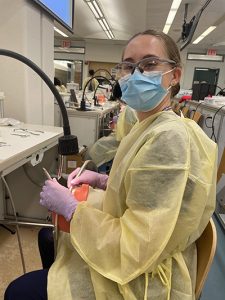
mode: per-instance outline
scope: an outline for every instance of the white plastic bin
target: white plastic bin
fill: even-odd
[[[79,84],[78,83],[70,82],[72,83],[67,83],[67,92],[70,93],[70,89],[72,89],[77,93],[79,90]]]

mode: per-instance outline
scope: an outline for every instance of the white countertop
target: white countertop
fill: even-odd
[[[212,111],[216,111],[215,112],[219,109],[220,109],[220,113],[224,114],[225,112],[225,104],[221,104],[207,103],[203,101],[199,101],[189,100],[191,101],[187,101],[187,105],[193,105],[197,107],[198,105],[198,110],[200,110],[202,108],[208,109]]]
[[[87,116],[87,115],[91,116],[98,115],[100,116],[105,114],[115,109],[119,108],[120,105],[119,102],[113,101],[108,101],[103,104],[104,105],[98,106],[90,106],[86,105],[87,109],[91,109],[86,111],[81,111],[74,108],[67,108],[68,113],[71,115],[80,115]]]
[[[50,146],[56,145],[58,142],[58,138],[63,135],[63,129],[60,127],[48,126],[29,124],[22,123],[22,124],[15,126],[0,126],[0,143],[3,142],[7,143],[7,146],[0,147],[0,172],[16,164],[20,161],[25,159],[29,160],[30,156],[39,151],[43,152]],[[25,131],[18,131],[19,127],[20,128],[31,130],[39,135],[35,135]],[[23,137],[15,135],[14,134],[22,134],[24,133],[28,135],[27,137]]]

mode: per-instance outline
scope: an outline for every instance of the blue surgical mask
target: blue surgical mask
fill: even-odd
[[[163,73],[162,71],[158,71],[146,72],[142,73],[136,69],[133,74],[129,74],[121,78],[119,81],[122,93],[122,100],[124,101],[131,107],[137,111],[142,111],[144,112],[153,110],[156,107],[163,101],[168,92],[171,87],[167,89],[163,88],[161,84],[163,75],[173,71],[173,69],[167,72]]]

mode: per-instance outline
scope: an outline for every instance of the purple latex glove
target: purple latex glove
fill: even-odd
[[[64,216],[67,221],[70,221],[78,203],[74,198],[74,197],[68,189],[61,185],[54,179],[53,180],[49,180],[45,181],[45,185],[44,185],[41,193],[40,194],[40,204],[44,206],[49,210],[56,213]]]
[[[77,178],[75,178],[80,169],[81,168],[76,168],[68,177],[67,184],[68,188],[72,187],[77,186],[84,183],[84,184],[88,184],[93,187],[95,188],[96,187],[105,190],[107,185],[108,175],[104,174],[101,174],[93,171],[87,170],[83,171],[79,177]]]

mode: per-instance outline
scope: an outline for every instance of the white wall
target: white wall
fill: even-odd
[[[192,87],[192,84],[195,67],[214,68],[219,68],[220,70],[218,81],[218,85],[222,88],[225,87],[225,63],[214,62],[206,61],[195,61],[187,60],[187,54],[188,50],[184,49],[181,53],[181,57],[183,70],[181,81],[181,88],[188,89]],[[117,62],[121,61],[121,58],[124,47],[124,45],[116,45],[106,44],[100,41],[95,42],[87,42],[86,47],[85,60],[88,61],[112,62]],[[87,71],[87,66],[84,65],[84,78],[88,72]],[[202,50],[201,53],[207,53]]]
[[[193,86],[192,85],[195,67],[202,68],[220,69],[218,81],[217,85],[224,89],[225,85],[225,64],[224,62],[204,61],[199,61],[187,60],[187,52],[193,53],[184,49],[181,53],[181,57],[183,65],[183,72],[181,80],[181,88],[185,89],[189,89]],[[202,54],[206,54],[206,50],[201,50],[203,51],[198,51],[198,52]],[[194,54],[197,51],[193,51]]]
[[[85,60],[89,61],[108,62],[119,62],[121,61],[122,53],[124,46],[122,45],[104,44],[104,42],[98,41],[96,42],[88,42],[86,43],[86,47]]]
[[[85,47],[85,54],[81,54],[59,53],[55,53],[55,59],[82,60],[83,60],[84,64],[83,65],[83,81],[88,75],[88,64],[85,64],[85,61],[108,62],[114,62],[116,63],[121,61],[122,54],[124,47],[124,45],[114,45],[113,42],[105,41],[98,40],[94,40],[92,41],[87,41],[87,42],[82,44],[82,43],[78,41],[77,44],[73,43],[72,42],[72,46],[78,46]],[[58,40],[55,40],[55,45],[60,45],[60,39],[56,39]]]
[[[184,78],[185,80],[183,82],[182,88],[186,89],[191,88],[194,74],[194,71],[196,67],[205,68],[218,69],[216,68],[220,69],[218,81],[217,85],[221,87],[221,88],[225,87],[225,64],[220,62],[202,61],[197,61],[187,60],[184,69]]]
[[[10,3],[4,0],[0,0],[0,37],[2,48],[17,52],[27,57],[35,63],[52,79],[54,75],[54,66],[53,62],[54,56],[53,44],[54,39],[53,22],[47,15],[41,13],[39,9],[29,1],[25,0],[10,0]],[[27,123],[40,124],[46,124],[50,125],[54,124],[54,98],[48,87],[36,73],[24,64],[14,59],[3,56],[0,56],[0,90],[5,92],[5,117],[11,117]]]
[[[119,44],[113,44],[113,40],[111,43],[99,40],[87,41],[86,44],[82,44],[85,48],[85,55],[64,54],[58,53],[54,55],[59,59],[81,59],[85,61],[111,62],[118,63],[121,59],[122,53],[125,45]],[[181,79],[181,88],[186,89],[191,88],[193,79],[194,71],[195,67],[214,68],[219,68],[220,70],[218,84],[221,88],[225,87],[225,63],[200,61],[191,61],[186,59],[187,57],[188,48],[186,48],[181,52],[181,56],[183,71]],[[88,71],[88,65],[83,64],[83,78],[87,77]],[[201,54],[205,54],[207,50],[197,51],[201,53]]]
[[[107,62],[112,62],[117,63],[121,61],[122,54],[124,47],[124,45],[119,45],[107,44],[103,41],[98,41],[87,42],[86,44],[85,57],[85,61]],[[88,75],[88,65],[84,64],[83,75],[83,81]]]

